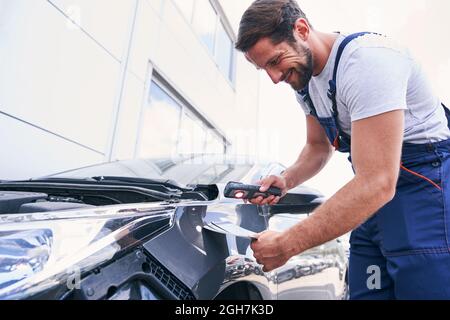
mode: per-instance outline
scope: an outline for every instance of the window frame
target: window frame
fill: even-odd
[[[194,19],[196,12],[197,4],[199,0],[194,0],[191,17],[186,17],[186,16],[175,0],[172,0],[173,4],[190,25],[198,40],[211,58],[219,71],[228,82],[232,89],[235,90],[236,82],[237,53],[234,47],[236,40],[236,36],[220,4],[217,0],[207,0],[216,15],[216,19],[214,27],[214,38],[213,51],[212,53],[206,44],[202,40],[194,25]],[[232,44],[232,49],[230,55],[230,69],[226,75],[220,67],[218,60],[218,32],[220,22],[222,25],[225,32]]]
[[[138,131],[137,132],[137,139],[135,151],[135,158],[141,158],[142,156],[140,153],[143,139],[142,138],[144,123],[144,115],[146,108],[151,108],[152,102],[153,104],[151,93],[152,84],[154,83],[161,91],[174,101],[176,105],[179,109],[176,138],[176,145],[178,145],[180,138],[180,129],[182,125],[182,121],[183,117],[184,107],[178,100],[163,84],[152,77],[150,77],[145,93],[144,103],[143,103],[140,115]]]
[[[145,108],[148,108],[152,102],[151,91],[152,83],[154,83],[171,99],[180,107],[180,113],[178,121],[177,136],[175,150],[178,153],[181,138],[180,136],[184,118],[190,116],[194,121],[198,121],[204,131],[205,136],[203,146],[203,153],[207,150],[208,133],[214,135],[216,139],[222,143],[223,149],[222,155],[226,155],[228,152],[231,144],[223,133],[204,115],[185,98],[185,95],[167,80],[161,72],[155,68],[153,64],[150,61],[149,73],[139,119],[139,124],[137,130],[137,135],[134,158],[140,158],[140,152],[142,140],[142,129],[144,125],[144,114]]]
[[[199,118],[186,107],[183,107],[180,122],[179,131],[176,148],[176,153],[180,155],[182,155],[179,150],[180,150],[181,146],[182,139],[180,135],[182,129],[185,122],[184,122],[186,118],[191,118],[189,119],[193,121],[200,125],[204,135],[203,140],[202,150],[202,154],[205,154],[206,148],[208,129],[207,125]]]
[[[218,15],[218,21],[216,21],[215,45],[214,54],[214,60],[219,70],[232,85],[234,89],[235,83],[235,69],[236,69],[235,65],[236,51],[234,47],[234,42],[227,29],[226,25],[220,17]],[[218,54],[219,42],[218,31],[221,24],[225,32],[231,43],[231,51],[229,56],[230,62],[229,70],[226,72],[229,73],[225,75],[220,67],[219,63]]]

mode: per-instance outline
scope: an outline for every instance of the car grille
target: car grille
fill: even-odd
[[[154,276],[160,283],[164,287],[172,294],[175,299],[184,300],[195,300],[194,296],[188,288],[182,283],[168,270],[163,266],[152,256],[148,253],[146,253],[146,260],[148,264],[148,273]]]

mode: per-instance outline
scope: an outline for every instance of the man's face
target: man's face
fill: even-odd
[[[283,81],[291,85],[294,90],[301,90],[308,84],[313,74],[313,59],[310,49],[298,42],[291,44],[285,41],[279,44],[274,45],[270,38],[262,38],[245,54],[246,58],[258,68],[266,71],[271,79],[276,84]]]

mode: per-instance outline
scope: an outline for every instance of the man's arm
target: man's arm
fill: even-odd
[[[290,257],[327,242],[347,233],[362,224],[394,197],[399,173],[404,126],[404,111],[398,110],[355,122],[352,126],[352,157],[356,175],[351,181],[329,200],[320,207],[308,218],[283,233],[268,232],[260,234],[257,241],[253,242],[252,247],[255,257],[259,263],[264,265],[264,271],[269,271],[284,265]]]
[[[319,173],[326,165],[332,157],[334,150],[323,128],[315,117],[311,116],[306,116],[307,134],[307,139],[306,144],[295,164],[286,170],[282,175],[285,177],[288,189],[291,189],[309,180]]]
[[[306,116],[307,138],[306,144],[296,162],[283,173],[282,177],[271,176],[266,178],[260,182],[261,186],[261,191],[265,191],[274,186],[282,189],[284,194],[289,190],[305,182],[315,176],[322,170],[332,157],[334,150],[329,141],[323,128],[315,117],[311,116]],[[261,197],[250,201],[256,205],[276,204],[280,199],[276,197],[271,197],[264,199]]]

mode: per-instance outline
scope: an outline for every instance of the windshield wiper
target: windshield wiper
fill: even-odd
[[[72,183],[90,185],[112,186],[116,185],[125,186],[138,187],[158,192],[158,193],[170,196],[170,199],[206,201],[216,199],[219,193],[217,186],[213,185],[193,185],[183,186],[174,181],[166,179],[151,179],[131,177],[101,176],[95,176],[97,177],[83,178],[79,179],[73,178],[43,178],[30,180],[23,182],[42,183]]]
[[[133,185],[138,185],[142,187],[148,187],[161,192],[166,192],[178,194],[180,195],[181,199],[188,200],[194,200],[207,201],[217,199],[219,192],[217,185],[191,185],[183,186],[172,180],[164,179],[152,179],[129,177],[127,177],[97,176],[99,177],[91,177],[100,183],[113,183],[117,182],[130,184]]]
[[[152,179],[132,177],[127,177],[107,176],[96,176],[90,178],[92,179],[99,182],[103,182],[116,181],[128,183],[137,183],[152,184],[165,187],[170,189],[174,189],[183,191],[186,190],[185,188],[176,182],[172,180],[164,179]]]

